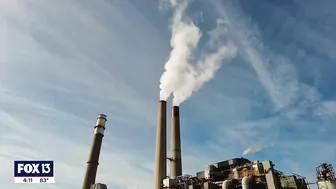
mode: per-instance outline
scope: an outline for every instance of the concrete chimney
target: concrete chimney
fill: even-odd
[[[169,176],[173,179],[174,179],[178,176],[181,176],[182,174],[182,168],[181,149],[181,145],[180,126],[180,118],[179,107],[177,106],[173,106],[172,111],[172,123],[171,121],[172,126],[171,135],[171,156],[170,169],[171,167],[170,173],[171,175]]]
[[[91,187],[95,182],[99,158],[102,143],[102,139],[104,136],[105,125],[107,120],[106,115],[102,114],[99,114],[97,120],[96,125],[94,128],[94,133],[93,142],[90,153],[89,158],[87,163],[87,167],[84,181],[82,189],[90,189]]]
[[[154,189],[162,189],[162,182],[165,177],[166,179],[167,171],[166,161],[167,155],[166,139],[167,140],[166,134],[167,136],[166,129],[166,118],[167,114],[166,109],[167,104],[166,101],[160,100],[158,106],[158,121],[157,125],[156,146],[155,160],[154,175]]]

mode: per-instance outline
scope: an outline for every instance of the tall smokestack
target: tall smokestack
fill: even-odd
[[[162,189],[162,181],[166,176],[167,172],[166,161],[167,156],[166,147],[166,139],[167,141],[166,132],[166,114],[167,116],[166,107],[166,101],[161,100],[160,102],[159,100],[158,111],[158,121],[157,126],[156,147],[155,159],[154,178],[154,189]]]
[[[174,179],[178,176],[182,175],[182,167],[181,150],[181,146],[180,127],[180,118],[179,107],[177,106],[173,106],[172,111],[172,122],[171,141],[171,159],[170,166],[171,170],[170,171],[171,175],[170,175],[172,179]]]
[[[102,114],[99,114],[97,120],[96,125],[94,128],[94,133],[93,142],[90,153],[88,162],[87,163],[87,167],[84,181],[83,185],[83,189],[90,189],[91,185],[95,183],[96,176],[100,152],[102,143],[102,139],[104,136],[105,125],[107,120],[106,115]]]

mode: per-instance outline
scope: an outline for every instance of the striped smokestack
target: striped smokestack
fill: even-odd
[[[173,106],[172,111],[172,121],[171,140],[171,156],[170,169],[171,167],[170,173],[171,175],[169,176],[173,179],[174,179],[178,176],[182,175],[182,169],[181,150],[181,146],[180,127],[180,118],[179,107],[177,106]]]
[[[167,172],[166,163],[167,154],[166,150],[166,139],[167,141],[166,132],[166,114],[167,116],[166,107],[166,101],[161,100],[160,102],[159,100],[158,111],[158,121],[157,125],[156,146],[155,160],[154,175],[154,189],[162,189],[162,181],[166,176]]]
[[[91,185],[95,183],[96,176],[100,152],[102,143],[102,139],[104,136],[105,125],[107,120],[106,115],[102,114],[99,114],[97,120],[96,125],[94,128],[94,135],[93,142],[90,153],[88,162],[87,163],[87,167],[84,181],[83,185],[83,189],[90,189]]]

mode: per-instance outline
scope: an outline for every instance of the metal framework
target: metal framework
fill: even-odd
[[[322,180],[329,180],[331,181],[336,180],[335,173],[335,172],[332,165],[331,164],[323,163],[321,165],[316,168],[316,174],[317,180],[321,181]]]
[[[188,189],[189,187],[189,185],[196,186],[200,186],[202,185],[202,181],[196,177],[194,176],[188,175],[185,175],[177,177],[176,182],[178,183],[176,183],[179,187],[177,188],[182,189]]]

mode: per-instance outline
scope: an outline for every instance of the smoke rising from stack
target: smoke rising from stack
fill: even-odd
[[[170,53],[169,59],[164,66],[165,70],[160,79],[160,100],[166,100],[173,94],[173,105],[177,106],[191,96],[193,92],[197,91],[208,81],[214,78],[216,71],[221,67],[222,61],[226,59],[228,60],[235,57],[237,49],[229,43],[223,44],[217,44],[214,52],[205,56],[200,60],[195,62],[190,59],[193,52],[197,47],[199,41],[202,36],[202,33],[198,27],[190,19],[185,16],[185,11],[188,4],[188,0],[170,0],[169,2],[174,10],[171,27],[172,36],[170,42],[172,49]],[[209,44],[215,44],[213,40],[218,40],[218,35],[215,39],[210,36]]]
[[[254,143],[248,148],[243,152],[243,155],[246,155],[258,152],[262,150],[262,144],[261,144],[257,142]]]
[[[255,153],[260,151],[266,148],[274,147],[275,145],[274,143],[270,143],[270,144],[264,146],[260,143],[259,142],[256,142],[252,143],[250,147],[246,149],[243,153],[243,155],[247,155]]]

